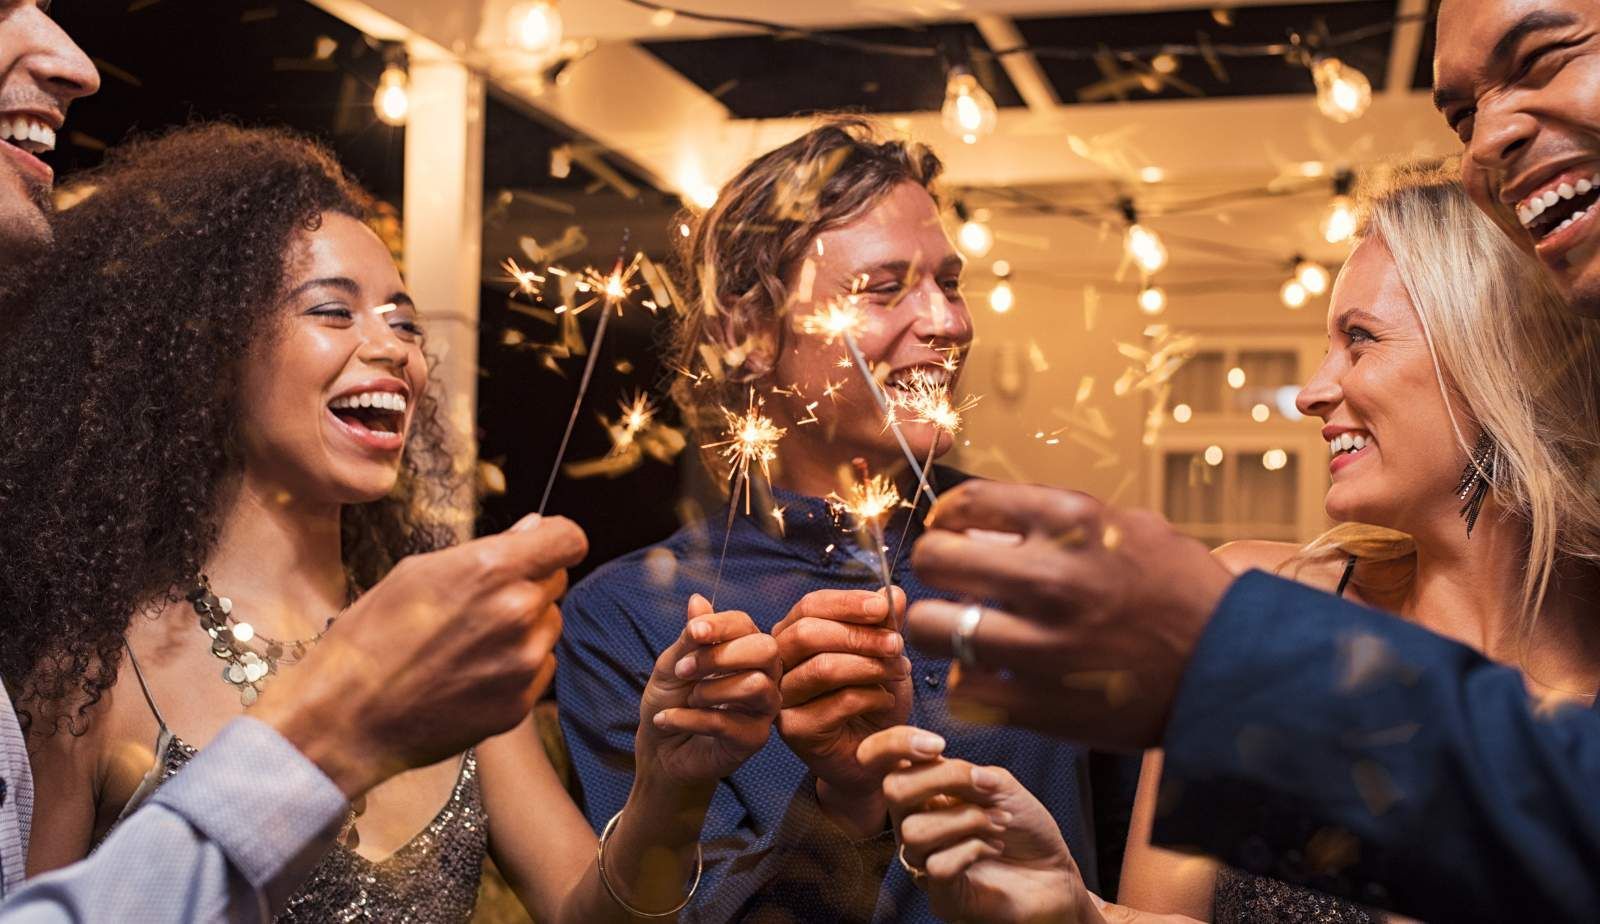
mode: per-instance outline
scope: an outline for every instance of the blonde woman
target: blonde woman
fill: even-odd
[[[1425,163],[1395,167],[1369,178],[1363,190],[1365,217],[1358,245],[1340,274],[1328,312],[1329,352],[1298,398],[1302,413],[1322,418],[1331,456],[1326,512],[1341,524],[1303,548],[1272,542],[1233,542],[1216,553],[1232,570],[1269,569],[1400,616],[1520,669],[1532,694],[1550,701],[1592,702],[1600,677],[1600,625],[1592,617],[1600,592],[1600,501],[1591,481],[1600,435],[1600,360],[1591,328],[1571,317],[1540,275],[1466,198],[1452,165]],[[910,749],[913,730],[896,728],[864,743],[862,760],[900,767],[884,784],[911,865],[926,870],[936,909],[948,916],[989,920],[1131,920],[1165,916],[1221,921],[1371,921],[1379,914],[1329,896],[1150,846],[1149,836],[1160,790],[1161,754],[1146,754],[1117,907],[1105,905],[1082,888],[1068,854],[1029,795],[1003,770],[947,760],[917,762]],[[1425,811],[1424,794],[1401,792],[1378,765],[1353,767],[1353,784],[1374,811]],[[1328,837],[1278,872],[1295,880],[1335,885],[1341,864],[1337,837]],[[1355,638],[1348,658],[1350,683],[1393,667]],[[1264,827],[1284,823],[1265,811],[1255,822]],[[1395,728],[1397,748],[1418,728]],[[1237,747],[1251,747],[1250,729],[1241,729]]]

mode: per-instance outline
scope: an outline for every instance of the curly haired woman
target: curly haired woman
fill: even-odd
[[[30,873],[75,861],[273,684],[295,682],[295,662],[348,603],[404,556],[445,546],[452,536],[438,516],[455,483],[429,386],[423,322],[387,249],[366,224],[371,203],[323,148],[287,133],[201,125],[123,149],[87,181],[92,193],[60,218],[55,251],[38,268],[23,316],[1,348],[0,425],[16,444],[0,461],[0,506],[9,527],[0,534],[0,664],[28,721],[37,786]],[[315,869],[279,919],[465,921],[471,914],[484,855],[491,853],[529,910],[545,921],[624,920],[677,907],[696,875],[698,832],[715,782],[765,742],[777,707],[775,645],[744,616],[692,601],[683,631],[657,662],[639,710],[636,786],[597,854],[595,836],[559,784],[530,721],[454,760],[397,775],[353,806],[340,845]]]

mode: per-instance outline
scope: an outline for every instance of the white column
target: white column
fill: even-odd
[[[480,77],[430,43],[414,43],[408,48],[410,107],[405,135],[404,254],[406,280],[427,325],[429,350],[438,360],[432,376],[444,401],[445,419],[455,438],[458,470],[470,484],[477,464],[474,431],[477,373],[478,305],[481,265],[481,228],[485,87]],[[471,533],[471,496],[460,497],[452,514],[463,538]]]

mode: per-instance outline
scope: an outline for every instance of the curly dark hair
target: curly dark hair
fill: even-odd
[[[322,145],[291,132],[207,123],[125,145],[80,181],[88,197],[58,216],[53,249],[7,280],[0,302],[0,428],[8,442],[0,460],[0,674],[10,686],[26,729],[36,708],[79,733],[83,716],[116,680],[124,634],[133,615],[179,599],[215,546],[229,483],[240,467],[238,385],[244,360],[268,335],[286,288],[291,239],[330,212],[369,220],[374,204]],[[425,395],[418,404],[398,486],[385,499],[344,509],[343,559],[356,589],[369,587],[405,555],[441,548],[455,537],[438,515],[457,486],[436,401]]]
[[[854,222],[906,181],[922,187],[938,202],[936,183],[944,165],[924,144],[883,137],[877,122],[859,116],[831,115],[802,136],[751,161],[719,191],[717,201],[705,212],[686,210],[673,221],[691,229],[687,236],[674,235],[673,278],[680,291],[680,311],[666,349],[676,370],[670,390],[690,427],[700,436],[710,436],[724,423],[718,408],[742,404],[748,386],[772,371],[755,361],[755,351],[744,351],[739,365],[723,369],[730,353],[753,337],[773,337],[764,355],[776,356],[783,348],[790,288],[808,250],[820,233]],[[714,472],[722,469],[716,453],[705,454]]]

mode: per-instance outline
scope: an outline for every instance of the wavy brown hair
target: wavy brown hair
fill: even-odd
[[[673,237],[680,243],[672,265],[681,311],[671,335],[669,365],[678,370],[671,393],[691,428],[702,437],[724,424],[718,408],[742,406],[748,386],[771,373],[770,363],[781,351],[788,324],[782,323],[801,264],[817,235],[857,220],[904,182],[915,183],[937,198],[934,185],[943,167],[939,158],[923,144],[882,137],[875,123],[863,118],[833,116],[800,137],[753,160],[720,190],[715,204],[703,212],[686,211],[674,223],[689,227],[689,235]]]
[[[229,489],[239,469],[239,385],[243,363],[272,333],[285,291],[291,240],[332,212],[369,220],[374,204],[322,145],[290,132],[212,124],[189,127],[122,147],[79,183],[88,196],[58,217],[53,249],[6,283],[0,319],[5,335],[0,346],[0,426],[8,441],[0,459],[0,675],[11,688],[26,728],[37,711],[80,731],[80,719],[116,680],[124,633],[133,615],[175,600],[189,588],[214,547]],[[387,498],[343,510],[343,557],[355,588],[371,586],[402,556],[446,546],[453,537],[447,525],[430,517],[455,488],[436,401],[426,396],[417,408],[398,486]]]

